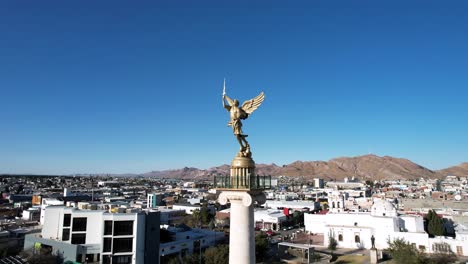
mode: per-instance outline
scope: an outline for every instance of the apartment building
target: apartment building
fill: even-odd
[[[116,264],[130,263],[134,264],[141,263],[158,263],[160,218],[158,212],[120,213],[113,213],[103,210],[81,210],[74,208],[62,206],[49,206],[45,208],[44,225],[40,235],[27,235],[25,241],[25,249],[32,248],[36,249],[40,248],[49,250],[54,254],[61,254],[65,261],[71,261],[91,263]]]

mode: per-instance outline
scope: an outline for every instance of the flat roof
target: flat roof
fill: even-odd
[[[282,243],[278,243],[278,245],[291,247],[305,249],[313,249],[314,247],[314,246],[307,244],[299,244],[287,242],[280,242]]]

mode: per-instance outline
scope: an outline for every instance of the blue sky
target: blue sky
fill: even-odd
[[[266,102],[243,124],[257,163],[287,164],[296,160],[327,160],[335,157],[361,155],[370,153],[408,158],[431,169],[448,167],[468,160],[468,15],[468,1],[297,1],[293,3],[281,1],[1,1],[0,9],[0,173],[136,173],[189,166],[204,168],[229,163],[239,148],[230,128],[226,126],[228,114],[221,106],[222,80],[227,79],[227,94],[243,102],[264,90]]]

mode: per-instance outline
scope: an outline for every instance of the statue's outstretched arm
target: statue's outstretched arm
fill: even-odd
[[[227,109],[228,111],[232,108],[231,107],[234,103],[234,102],[231,98],[224,94],[223,97],[223,107]],[[226,105],[226,100],[227,102],[229,105]]]

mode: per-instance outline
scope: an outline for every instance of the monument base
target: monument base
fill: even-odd
[[[370,262],[371,264],[375,264],[378,263],[378,253],[377,249],[373,248],[374,249],[370,249]]]

